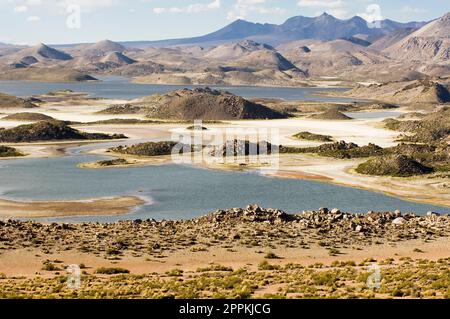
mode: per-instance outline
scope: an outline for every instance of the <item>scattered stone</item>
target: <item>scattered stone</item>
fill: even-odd
[[[406,221],[403,217],[399,217],[395,219],[392,222],[393,224],[398,225],[403,225]]]

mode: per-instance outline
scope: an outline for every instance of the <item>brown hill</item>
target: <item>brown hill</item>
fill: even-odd
[[[53,120],[54,119],[50,116],[44,115],[46,114],[36,113],[25,112],[23,113],[17,113],[8,115],[2,118],[2,120],[21,121],[28,121],[32,122],[39,121]]]
[[[9,129],[0,129],[0,142],[9,143],[34,142],[39,141],[62,140],[98,140],[121,139],[126,137],[122,135],[110,135],[98,133],[84,133],[72,128],[63,122],[57,121],[42,121],[32,124],[23,125]]]
[[[309,75],[316,76],[322,76],[338,75],[345,70],[350,70],[353,74],[359,67],[364,66],[380,65],[389,62],[389,58],[378,52],[346,40],[341,39],[332,41],[306,40],[297,41],[286,43],[277,47],[280,53],[300,69],[307,71]]]
[[[249,119],[278,119],[288,117],[284,114],[280,113],[260,104],[254,103],[225,91],[212,90],[208,88],[198,88],[193,90],[185,89],[176,91],[163,95],[156,95],[143,99],[149,108],[148,117],[165,119],[180,120],[194,120],[198,119],[207,120],[226,120]]]
[[[136,63],[136,61],[119,52],[115,51],[108,54],[100,60],[103,63],[113,63],[117,65],[127,65],[131,64]]]
[[[274,48],[268,45],[255,42],[256,41],[247,40],[235,43],[221,45],[216,47],[212,49],[204,55],[205,58],[223,61],[229,61],[234,59],[238,59],[244,56],[256,51],[265,50],[274,51]]]
[[[52,60],[59,60],[64,61],[71,60],[72,56],[62,51],[57,50],[46,45],[42,43],[36,46],[24,49],[14,54],[23,58],[28,58],[33,57],[39,61]]]
[[[314,114],[308,117],[311,119],[328,120],[352,120],[352,118],[344,114],[336,109],[331,109],[319,114]]]
[[[344,95],[355,97],[376,100],[402,104],[409,103],[443,103],[450,102],[450,93],[447,87],[437,82],[426,80],[415,80],[417,81],[399,82],[390,82],[382,84],[374,84],[369,86],[359,85]]]
[[[19,98],[9,95],[1,93],[0,94],[0,109],[3,108],[33,108],[37,107],[36,105],[31,102],[27,101],[23,99]]]
[[[31,67],[23,69],[15,69],[9,70],[0,74],[0,80],[26,81],[49,82],[76,82],[91,81],[95,81],[96,79],[88,74],[70,69],[58,67],[45,68],[35,67]]]
[[[359,165],[356,170],[358,173],[370,175],[385,176],[406,177],[410,176],[426,174],[430,173],[434,170],[430,168],[423,165],[411,158],[407,156],[403,155],[388,155],[374,158],[364,163]]]
[[[82,55],[87,56],[103,56],[109,53],[116,52],[122,53],[126,51],[127,49],[122,45],[118,43],[108,40],[104,40],[87,46],[84,45],[76,48],[80,51]]]
[[[393,45],[385,49],[384,52],[397,59],[406,61],[435,62],[446,62],[450,61],[450,13],[448,13],[440,18],[431,22]]]

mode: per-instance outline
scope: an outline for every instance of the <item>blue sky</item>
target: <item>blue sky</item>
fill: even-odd
[[[54,44],[65,43],[94,42],[104,39],[119,41],[128,40],[153,40],[202,35],[216,30],[238,18],[256,22],[281,23],[290,17],[295,15],[316,16],[325,11],[340,18],[348,18],[355,15],[360,15],[368,19],[380,17],[403,21],[434,19],[450,11],[450,0],[444,0],[324,0],[94,0],[0,0],[0,42],[23,44],[33,44],[41,42]]]

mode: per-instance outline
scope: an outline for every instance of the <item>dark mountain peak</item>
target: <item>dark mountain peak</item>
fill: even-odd
[[[328,40],[335,40],[341,38],[350,38],[356,35],[364,35],[368,39],[376,39],[398,29],[409,27],[413,27],[417,28],[424,25],[420,22],[402,23],[386,20],[381,24],[381,28],[370,28],[366,20],[361,17],[357,16],[345,20],[339,19],[328,13],[326,12],[316,17],[295,16],[288,19],[281,25],[255,23],[240,19],[234,21],[221,29],[203,36],[192,38],[147,42],[139,44],[139,46],[155,46],[196,45],[215,46],[226,43],[234,43],[238,41],[249,39],[269,44],[275,46],[291,41],[307,39]]]
[[[326,12],[323,13],[315,19],[326,20],[337,20],[337,18],[335,18],[335,17],[331,15]]]

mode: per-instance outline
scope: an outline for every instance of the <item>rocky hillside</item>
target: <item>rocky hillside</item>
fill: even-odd
[[[35,142],[40,141],[63,140],[100,140],[121,139],[126,137],[122,135],[110,135],[98,133],[84,133],[72,128],[63,122],[55,121],[43,121],[32,124],[22,125],[14,128],[6,129],[0,129],[0,142],[9,143]]]
[[[424,116],[419,120],[402,121],[391,119],[385,121],[387,128],[403,132],[407,132],[409,133],[401,138],[405,141],[408,142],[424,143],[428,144],[433,143],[438,143],[449,140],[450,136],[450,108],[445,107],[437,111]]]
[[[251,102],[243,98],[224,91],[213,90],[208,88],[198,88],[193,90],[185,89],[176,91],[163,95],[156,95],[143,99],[148,108],[148,117],[155,118],[177,120],[228,120],[251,119],[278,119],[285,118],[288,116],[256,103]]]
[[[426,80],[415,80],[417,81],[401,82],[390,82],[382,84],[375,84],[368,86],[360,85],[345,94],[346,96],[383,101],[402,104],[411,103],[443,103],[450,102],[450,93],[447,87],[437,82]]]
[[[427,62],[450,62],[450,13],[447,13],[446,15],[430,23],[391,46],[385,49],[384,52],[399,60]]]

